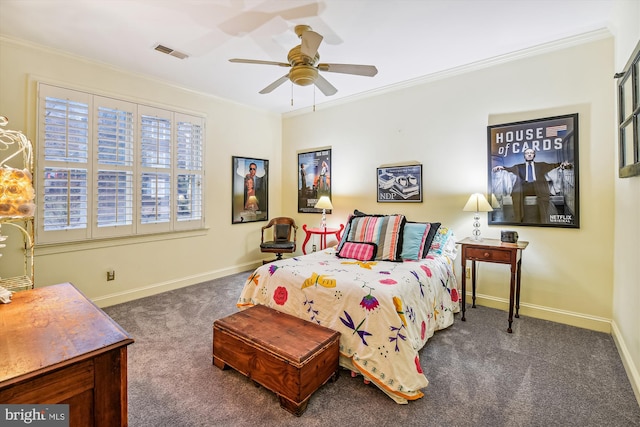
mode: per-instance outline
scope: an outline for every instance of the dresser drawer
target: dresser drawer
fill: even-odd
[[[487,248],[467,247],[466,250],[466,257],[470,259],[482,260],[482,261],[511,263],[511,251],[501,250],[497,249]]]

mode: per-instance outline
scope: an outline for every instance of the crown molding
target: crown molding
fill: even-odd
[[[391,92],[413,87],[480,70],[502,64],[560,50],[608,38],[613,36],[609,29],[601,28],[592,31],[546,43],[479,61],[463,65],[376,89],[339,99],[316,104],[314,110],[324,109],[346,104]],[[313,112],[314,107],[307,107],[283,113],[282,118],[288,118]]]

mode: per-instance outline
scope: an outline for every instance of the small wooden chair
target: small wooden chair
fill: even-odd
[[[266,226],[262,227],[262,231],[260,249],[263,253],[276,253],[276,259],[263,261],[263,264],[275,261],[281,260],[283,253],[293,253],[296,249],[297,226],[292,218],[284,217],[275,217],[277,218],[272,218]],[[265,230],[270,229],[271,227],[272,240],[268,241],[265,241]],[[291,237],[293,229],[293,240]],[[269,233],[267,231],[267,239]]]

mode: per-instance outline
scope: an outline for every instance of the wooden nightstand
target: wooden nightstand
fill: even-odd
[[[462,316],[461,320],[465,322],[466,278],[466,265],[468,260],[472,261],[472,307],[475,308],[476,292],[476,261],[509,264],[511,265],[510,295],[509,302],[509,323],[507,331],[512,332],[513,311],[515,306],[515,317],[519,318],[519,306],[522,252],[527,246],[529,242],[521,241],[514,243],[504,243],[497,239],[485,239],[478,241],[471,238],[466,238],[456,243],[461,245],[462,279]]]

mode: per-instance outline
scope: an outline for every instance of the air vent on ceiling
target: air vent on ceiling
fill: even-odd
[[[155,50],[175,57],[180,59],[184,59],[188,58],[188,55],[182,52],[177,51],[171,48],[164,46],[160,44],[157,44],[154,48]]]

